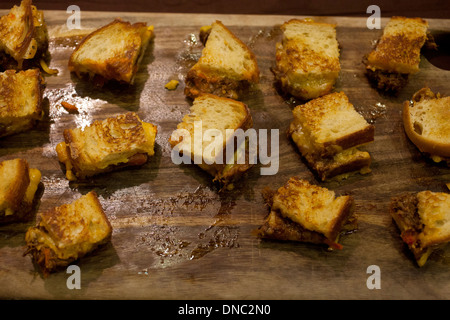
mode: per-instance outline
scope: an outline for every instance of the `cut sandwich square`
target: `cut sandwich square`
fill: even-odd
[[[55,271],[60,267],[64,267],[90,253],[100,245],[104,244],[109,241],[112,233],[112,228],[95,191],[92,191],[69,204],[65,204],[45,212],[39,213],[36,226],[29,228],[25,235],[25,239],[27,246],[27,250],[24,254],[31,254],[34,261],[41,269],[44,275],[48,274]]]
[[[234,143],[234,133],[239,129],[245,131],[253,126],[253,121],[248,106],[241,102],[234,100],[209,94],[202,94],[195,98],[189,114],[185,115],[170,138],[170,142],[173,152],[179,153],[191,159],[194,163],[213,176],[215,181],[217,181],[225,186],[231,181],[235,180],[252,167],[248,160],[248,148],[246,147],[245,163],[241,163],[234,161],[237,150],[242,150],[238,145],[234,150],[233,154],[226,154],[227,147],[230,143]],[[210,139],[202,139],[211,132],[215,137]],[[233,157],[233,161],[228,161],[229,157]]]
[[[79,179],[84,179],[102,173],[112,171],[131,166],[140,166],[147,162],[148,158],[154,155],[154,148],[157,131],[157,127],[150,123],[143,122],[136,113],[131,112],[100,121],[94,121],[91,125],[84,128],[64,129],[64,142],[59,143],[56,148],[59,161],[65,165],[67,179],[72,181]]]
[[[15,158],[17,159],[7,160],[0,162],[0,223],[6,223],[24,221],[30,217],[34,206],[40,195],[38,189],[41,178],[41,172],[35,168],[30,168],[28,163],[25,159]]]
[[[201,93],[208,93],[230,98],[235,99],[240,99],[250,88],[254,84],[259,83],[260,74],[256,58],[253,52],[225,26],[219,21],[215,21],[208,30],[206,36],[204,31],[201,37],[207,39],[200,58],[194,66],[189,71],[186,78],[185,95],[193,99]]]
[[[429,157],[436,162],[446,162],[450,165],[450,96],[442,97],[439,93],[435,94],[430,88],[426,87],[416,92],[410,101],[405,101],[403,107],[403,121],[406,134],[409,138],[423,154]]]
[[[339,58],[340,54],[339,45],[336,38],[336,26],[332,24],[315,22],[311,19],[300,20],[298,19],[292,19],[282,25],[281,28],[283,35],[282,41],[276,45],[276,65],[273,70],[275,77],[283,91],[303,100],[313,99],[324,95],[331,92],[339,75],[340,69],[340,63]]]
[[[88,74],[90,78],[95,80],[96,84],[103,85],[103,83],[112,80],[129,84],[133,84],[140,63],[148,45],[153,36],[153,26],[147,26],[146,23],[141,22],[133,24],[117,19],[112,22],[96,30],[84,38],[76,48],[70,57],[68,65],[70,71],[76,73],[80,78],[84,74]]]
[[[288,133],[311,168],[317,173],[321,180],[325,180],[335,176],[357,171],[364,173],[370,172],[371,157],[368,152],[358,150],[357,147],[374,141],[374,126],[368,123],[361,114],[357,112],[344,93],[339,93],[332,93],[305,103],[294,108],[293,113],[294,119],[291,123]]]
[[[397,92],[406,85],[409,76],[418,72],[419,68],[421,49],[427,39],[428,22],[420,18],[409,18],[394,16],[389,21],[385,27],[383,33],[376,46],[364,59],[368,78],[373,82],[378,89],[389,92]]]
[[[18,70],[22,70],[39,67],[42,61],[47,58],[48,48],[48,33],[46,24],[44,18],[44,13],[33,6],[31,0],[23,0],[19,6],[14,6],[9,13],[0,18],[0,69],[5,70],[13,69]]]
[[[44,113],[42,107],[42,99],[44,88],[44,81],[38,69],[30,69],[25,71],[20,71],[8,70],[0,74],[0,137],[8,136],[17,133],[25,131],[34,127],[37,122],[43,118]]]
[[[406,243],[409,249],[413,254],[418,266],[420,267],[424,266],[432,252],[450,241],[450,194],[441,192],[432,192],[427,190],[416,193],[404,193],[391,199],[390,209],[390,213],[393,219],[400,231],[402,240]]]
[[[347,231],[356,228],[356,220],[354,214],[354,201],[352,197],[347,195],[337,197],[334,192],[322,187],[312,184],[305,180],[293,176],[286,184],[275,191],[268,189],[263,190],[263,196],[267,204],[270,208],[270,213],[267,215],[263,224],[256,232],[259,237],[268,239],[306,242],[318,244],[324,244],[331,248],[339,249],[343,247],[338,242],[340,234],[345,230]]]

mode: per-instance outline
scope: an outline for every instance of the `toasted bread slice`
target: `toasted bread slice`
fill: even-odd
[[[416,259],[417,264],[421,267],[426,263],[429,256],[434,250],[450,241],[450,194],[441,192],[422,191],[417,193],[406,193],[392,198],[390,208],[390,213],[393,219],[400,230],[402,239],[406,243]]]
[[[421,48],[425,44],[427,37],[428,22],[420,18],[409,18],[393,16],[384,28],[383,33],[374,50],[369,53],[365,59],[367,74],[372,81],[376,84],[379,89],[386,91],[398,91],[406,84],[409,76],[419,71],[420,57]]]
[[[287,93],[304,100],[313,99],[322,96],[331,92],[339,75],[340,69],[340,63],[339,58],[340,54],[339,45],[336,36],[336,26],[332,24],[314,22],[312,19],[298,20],[300,19],[292,19],[282,25],[283,37],[281,43],[276,43],[276,67],[273,69],[276,79],[279,83],[282,90]]]
[[[66,176],[68,180],[84,179],[98,174],[111,171],[130,166],[136,166],[143,165],[148,159],[148,157],[154,155],[154,147],[157,129],[153,124],[141,121],[138,115],[132,112],[116,116],[115,118],[109,118],[102,121],[96,121],[88,127],[83,128],[65,129],[64,134],[65,141],[58,144],[56,150],[60,162],[66,165]]]
[[[201,94],[195,98],[189,114],[185,115],[171,136],[170,141],[171,146],[175,151],[188,156],[198,165],[213,176],[218,181],[225,185],[232,180],[236,179],[251,167],[246,158],[245,163],[241,163],[227,160],[236,155],[226,155],[226,148],[229,143],[234,143],[233,136],[236,130],[241,129],[245,131],[253,126],[253,122],[248,106],[241,102],[234,100],[209,94]],[[216,132],[214,139],[208,140],[204,138],[208,130]],[[236,151],[240,148],[235,148]]]
[[[70,57],[68,65],[70,71],[75,73],[81,78],[85,73],[98,84],[102,85],[105,81],[114,80],[125,83],[132,84],[140,63],[147,47],[154,34],[152,25],[148,27],[146,23],[141,22],[133,24],[117,19],[112,22],[96,30],[85,37],[76,48]]]
[[[90,253],[100,245],[104,244],[109,241],[112,233],[112,228],[95,191],[90,192],[69,204],[65,204],[45,212],[40,213],[37,218],[36,226],[30,227],[25,234],[25,239],[27,246],[27,250],[24,254],[31,254],[35,262],[41,269],[44,275],[48,274],[55,271],[60,267],[64,267]]]
[[[41,174],[39,170],[34,168],[29,168],[28,162],[26,160],[17,158],[12,160],[6,160],[0,163],[0,223],[6,223],[24,221],[29,219],[34,205],[38,199],[38,195],[37,191],[41,180]]]
[[[202,93],[209,93],[234,99],[240,99],[245,92],[254,84],[258,83],[260,75],[258,65],[254,53],[226,27],[219,21],[215,21],[211,26],[202,54],[199,60],[189,71],[186,78],[185,94],[189,97],[194,98]]]
[[[24,71],[19,71],[9,70],[0,74],[0,137],[3,137],[27,130],[33,127],[37,121],[41,120],[43,116],[42,103],[42,99],[44,87],[44,82],[38,69],[31,69]]]
[[[309,164],[316,172],[323,181],[334,176],[353,171],[368,172],[372,157],[367,152],[359,151],[356,147],[374,141],[374,126],[368,123],[355,109],[343,92],[338,93],[331,93],[298,106],[293,111],[294,119],[291,124],[288,133]]]
[[[263,196],[270,209],[270,213],[266,217],[264,223],[258,230],[257,234],[262,238],[307,242],[319,244],[325,244],[332,248],[342,248],[338,243],[338,238],[345,225],[350,222],[355,225],[354,214],[354,201],[352,197],[347,195],[337,197],[333,191],[312,184],[305,180],[293,176],[286,184],[274,192],[270,190],[264,190]]]
[[[450,97],[441,97],[441,95],[433,93],[430,88],[425,87],[415,93],[410,101],[405,101],[403,107],[403,119],[405,131],[410,140],[417,146],[419,150],[432,158],[436,162],[446,161],[450,164]]]
[[[47,52],[48,46],[48,34],[43,12],[36,9],[31,0],[22,0],[20,6],[14,6],[7,15],[0,17],[0,68],[4,70],[11,69],[21,70],[33,67],[38,67],[40,61]]]

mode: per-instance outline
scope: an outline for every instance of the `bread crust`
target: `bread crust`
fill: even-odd
[[[340,248],[337,242],[340,234],[347,223],[352,223],[352,229],[356,229],[356,219],[354,219],[354,200],[352,196],[345,196],[346,200],[340,211],[334,219],[332,228],[326,232],[326,234],[316,231],[310,230],[284,216],[280,211],[273,208],[273,198],[280,191],[274,191],[267,187],[262,191],[263,199],[270,209],[269,214],[265,217],[264,222],[256,231],[256,235],[262,238],[276,240],[283,240],[305,242],[319,244],[325,244],[332,248]],[[302,180],[293,176],[285,186],[287,188],[289,183],[298,183],[303,184]],[[289,194],[285,197],[292,197],[294,194]],[[320,208],[320,203],[316,205]]]
[[[4,70],[24,70],[32,68],[39,68],[39,64],[40,60],[46,57],[48,46],[48,39],[47,28],[44,20],[42,11],[38,11],[32,4],[32,0],[23,0],[18,8],[16,6],[11,10],[12,18],[8,15],[1,17],[0,28],[0,35],[2,35],[2,29],[8,34],[14,36],[14,32],[21,32],[17,27],[12,33],[9,28],[10,21],[9,18],[13,20],[17,18],[16,8],[23,13],[21,21],[24,25],[25,35],[22,34],[15,39],[10,39],[4,40],[21,41],[12,49],[6,50],[0,54],[0,68]],[[35,21],[41,22],[40,25],[35,26]]]
[[[92,234],[83,234],[84,239],[74,238],[68,239],[65,228],[77,228],[76,221],[70,220],[71,217],[64,214],[65,207],[74,205],[71,204],[51,209],[38,216],[35,226],[28,229],[25,236],[27,244],[27,249],[23,255],[31,254],[33,260],[40,268],[45,278],[52,272],[56,271],[60,267],[64,267],[77,260],[85,256],[110,240],[112,233],[112,228],[106,214],[103,209],[94,190],[83,196],[85,198],[84,202],[94,206],[89,209],[94,210],[98,216],[96,218],[101,220],[101,223],[105,229],[100,231],[102,238],[90,243]],[[52,247],[53,244],[61,251],[59,256]],[[46,242],[45,237],[50,237],[52,244]],[[82,218],[78,223],[86,223]]]
[[[426,153],[433,156],[438,156],[444,158],[450,158],[450,136],[448,141],[448,143],[433,140],[418,134],[414,128],[414,122],[411,116],[410,112],[410,108],[413,107],[414,103],[429,99],[436,99],[437,95],[432,92],[429,88],[425,87],[415,93],[411,101],[405,101],[403,105],[403,111],[402,115],[404,126],[405,131],[408,137],[417,147],[421,152]]]
[[[132,166],[140,166],[147,162],[149,156],[154,155],[154,149],[150,150],[149,145],[154,146],[154,141],[152,142],[147,138],[145,125],[152,125],[156,136],[157,131],[156,127],[149,123],[143,123],[135,113],[130,112],[113,118],[108,118],[102,121],[95,121],[90,127],[94,126],[102,133],[101,136],[95,136],[95,142],[91,141],[80,141],[81,138],[76,135],[72,129],[65,129],[63,133],[64,138],[64,142],[59,144],[56,149],[60,162],[64,163],[66,167],[66,177],[70,180],[76,180],[69,172],[73,173],[75,177],[82,180],[95,175],[113,171]],[[95,143],[104,144],[103,149],[106,149],[109,154],[116,152],[116,158],[107,160],[103,157],[97,157],[95,163],[92,163],[93,159],[85,155],[85,142],[90,144]],[[116,131],[121,130],[119,137],[111,136],[109,132],[103,128],[113,126]],[[121,128],[122,124],[126,128]]]
[[[11,209],[15,211],[19,211],[21,203],[30,182],[29,173],[29,167],[27,161],[23,159],[16,159],[17,165],[17,169],[15,173],[14,171],[14,176],[19,179],[15,179],[14,183],[10,185],[10,187],[5,195],[5,199]]]
[[[222,163],[214,163],[210,164],[204,163],[196,164],[201,168],[214,177],[213,181],[218,181],[223,187],[236,180],[254,165],[249,163],[249,151],[246,146],[245,163],[243,164],[235,164],[228,170],[226,170],[227,166],[227,160],[230,156],[226,154],[226,145],[231,142],[231,140],[226,142],[222,151],[217,157],[222,157]],[[244,131],[253,127],[253,119],[251,115],[249,107],[245,103],[232,99],[207,93],[201,93],[196,98],[206,98],[216,99],[235,104],[237,103],[243,107],[245,111],[245,116],[234,130],[241,129]],[[182,136],[181,136],[175,141],[171,135],[169,142],[172,148],[173,148],[184,140]],[[234,145],[234,149],[236,152],[237,148],[236,144],[233,140]],[[190,156],[193,160],[193,155],[191,152]]]
[[[249,90],[253,84],[259,83],[260,77],[260,73],[255,54],[219,20],[217,20],[213,23],[218,25],[225,30],[229,35],[242,49],[248,53],[249,59],[254,62],[254,70],[242,74],[240,79],[235,79],[223,74],[219,74],[212,71],[201,70],[198,63],[201,61],[202,57],[200,59],[188,72],[186,77],[184,93],[189,98],[194,99],[204,93],[220,96],[237,100],[241,99]],[[201,37],[204,41],[205,47],[207,42],[208,37],[211,30],[209,30],[206,34],[201,31]]]
[[[33,195],[33,199],[28,199],[27,196],[28,189],[32,182],[30,176],[30,169],[27,161],[19,158],[11,161],[17,161],[17,171],[8,173],[14,178],[9,188],[6,192],[4,199],[7,205],[7,209],[12,210],[14,214],[7,214],[6,210],[0,210],[0,224],[5,224],[7,223],[28,221],[32,215],[35,208],[42,193],[43,188],[43,184],[39,181],[36,186],[36,190]],[[0,162],[0,168],[4,165]]]
[[[391,198],[389,212],[392,218],[399,230],[402,239],[412,253],[419,267],[423,266],[432,252],[441,245],[445,245],[450,239],[449,231],[445,231],[444,224],[440,225],[435,222],[443,222],[437,219],[446,219],[442,214],[442,209],[438,212],[439,207],[438,203],[442,201],[449,201],[442,197],[447,197],[449,194],[441,193],[435,193],[428,191],[423,191],[418,193],[406,192]],[[426,211],[430,206],[431,218],[428,215],[428,219]],[[441,227],[443,233],[441,234]]]
[[[282,42],[276,44],[276,66],[271,69],[280,88],[283,92],[306,101],[312,99],[325,95],[331,92],[339,75],[340,70],[339,53],[339,48],[336,57],[331,57],[323,52],[318,52],[302,43],[303,46],[299,47],[298,42],[304,40],[293,39],[289,39],[284,36]],[[330,28],[335,32],[336,24],[321,23],[315,22],[310,19],[301,20],[299,19],[291,19],[281,26],[283,33],[290,24],[300,24],[312,26],[319,28],[325,27]]]
[[[34,127],[38,121],[42,119],[44,114],[43,113],[42,105],[43,93],[45,86],[43,77],[38,69],[28,69],[30,70],[22,71],[8,70],[4,72],[6,78],[0,89],[1,98],[6,104],[0,114],[0,137],[4,137],[28,130]],[[24,95],[24,88],[20,87],[23,81],[22,76],[25,78],[33,79],[34,83],[33,88],[29,90],[33,97],[33,101],[31,102],[33,105],[32,112],[24,116],[20,116],[23,106],[18,104],[15,99]]]
[[[124,57],[120,56],[104,60],[100,63],[92,62],[92,65],[87,67],[76,61],[76,56],[78,52],[87,42],[98,34],[116,24],[120,24],[130,28],[138,30],[142,28],[148,29],[146,23],[140,22],[132,24],[117,17],[115,20],[104,26],[94,31],[82,39],[70,56],[68,64],[69,71],[76,73],[79,78],[81,78],[83,73],[90,73],[92,78],[96,77],[96,83],[101,86],[105,82],[111,80],[132,84],[133,82],[134,76],[137,71],[138,67],[149,41],[153,37],[153,32],[150,33],[148,39],[143,39],[141,36],[141,43],[139,48],[129,48]],[[140,49],[133,64],[131,64],[137,49]]]

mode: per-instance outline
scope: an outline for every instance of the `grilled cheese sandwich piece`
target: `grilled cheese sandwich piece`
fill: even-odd
[[[300,19],[292,19],[282,25],[283,37],[281,42],[276,44],[276,67],[272,69],[281,88],[285,92],[303,100],[313,99],[322,96],[331,92],[339,75],[340,69],[340,63],[339,58],[340,54],[339,45],[336,38],[336,26],[332,24],[314,22],[312,19],[298,20]]]
[[[254,53],[226,27],[219,21],[215,21],[207,30],[207,36],[202,36],[207,39],[200,58],[196,64],[189,71],[186,78],[185,94],[189,97],[194,98],[202,93],[209,93],[234,99],[240,99],[247,90],[254,84],[259,83],[260,73]]]
[[[169,141],[174,151],[189,157],[201,168],[213,176],[215,181],[217,181],[225,186],[232,181],[238,179],[241,175],[252,167],[249,161],[248,155],[249,149],[244,140],[242,145],[234,147],[235,152],[232,155],[226,154],[227,145],[231,143],[235,143],[233,135],[238,128],[245,131],[253,126],[252,118],[248,106],[241,102],[234,100],[209,94],[203,94],[195,98],[189,114],[183,117],[182,122],[177,125],[177,129],[172,134]],[[244,161],[238,161],[238,151],[245,147]],[[210,140],[206,139],[206,135],[209,130],[217,133],[217,136]]]
[[[43,12],[36,9],[31,0],[22,0],[20,6],[14,6],[7,15],[0,17],[0,66],[3,70],[12,69],[20,70],[39,66],[41,60],[46,58],[48,46],[48,34]]]
[[[31,69],[24,71],[20,71],[8,70],[0,74],[0,138],[30,129],[43,117],[42,102],[42,98],[44,87],[43,79],[38,69]]]
[[[420,56],[421,50],[427,39],[428,22],[420,18],[409,18],[393,16],[383,30],[383,33],[374,50],[369,53],[364,59],[366,66],[367,74],[370,80],[374,82],[378,89],[395,92],[401,89],[407,83],[409,76],[419,71]]]
[[[114,80],[125,83],[133,84],[138,68],[151,39],[154,35],[153,26],[147,26],[147,24],[142,22],[132,24],[119,19],[117,19],[112,22],[94,31],[85,37],[76,48],[70,57],[68,65],[70,71],[75,73],[80,79],[85,73],[98,84],[103,86],[103,83],[110,80]]]
[[[25,239],[27,246],[27,250],[24,255],[31,254],[34,261],[41,269],[44,275],[48,274],[55,271],[60,267],[64,267],[90,253],[99,246],[107,243],[110,239],[112,232],[112,228],[108,219],[95,192],[92,191],[69,204],[65,204],[45,212],[40,213],[37,218],[36,226],[30,227],[25,234]]]
[[[41,174],[39,170],[34,168],[29,168],[28,162],[26,160],[17,158],[12,160],[6,160],[0,163],[0,223],[6,223],[24,221],[28,219],[39,196],[38,189],[41,178]]]
[[[288,133],[312,169],[317,173],[322,181],[338,175],[355,171],[363,173],[370,172],[371,157],[368,152],[358,150],[357,147],[370,142],[374,141],[374,126],[368,123],[353,107],[344,92],[332,93],[298,106],[293,110],[294,119],[291,123]]]
[[[356,220],[353,214],[354,208],[354,200],[350,195],[336,197],[334,192],[327,189],[312,184],[305,180],[293,176],[286,184],[275,191],[266,188],[263,192],[264,200],[270,208],[270,212],[266,217],[263,224],[257,231],[257,235],[262,238],[277,240],[283,240],[305,242],[328,245],[330,249],[339,249],[343,247],[338,243],[339,236],[344,229],[354,229],[356,225]]]
[[[150,123],[143,122],[136,113],[130,112],[113,118],[109,118],[102,121],[96,121],[88,127],[83,128],[65,129],[64,134],[65,141],[58,144],[56,150],[60,162],[65,165],[67,179],[71,181],[79,179],[84,179],[102,173],[111,171],[130,166],[140,166],[147,162],[148,158],[154,155],[154,147],[157,131],[157,127]]]
[[[403,119],[405,131],[410,140],[417,146],[420,151],[428,156],[436,162],[446,161],[450,165],[450,96],[443,97],[439,94],[432,93],[431,88],[425,87],[415,93],[410,101],[405,101],[403,107]]]
[[[427,261],[432,252],[450,241],[450,194],[441,192],[422,191],[417,193],[406,193],[392,198],[390,206],[390,213],[393,219],[400,231],[402,240],[406,243],[413,254],[418,266],[422,267]]]

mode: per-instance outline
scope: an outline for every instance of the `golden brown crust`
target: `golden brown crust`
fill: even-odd
[[[37,222],[36,226],[28,229],[25,236],[27,244],[27,249],[24,255],[31,254],[34,261],[40,268],[45,276],[61,267],[66,266],[90,253],[98,247],[104,244],[110,240],[112,232],[112,227],[99,201],[95,191],[92,191],[70,204],[60,206],[47,211],[38,216]]]
[[[0,18],[0,46],[3,50],[0,54],[0,69],[5,70],[13,69],[16,70],[24,70],[32,68],[40,68],[40,60],[48,58],[48,37],[47,28],[43,16],[43,12],[36,9],[31,0],[23,0],[19,7],[15,6],[11,9],[9,13]]]
[[[344,162],[340,162],[336,161],[332,158],[316,158],[306,155],[305,157],[309,165],[314,171],[320,179],[322,181],[324,181],[343,174],[359,172],[363,173],[370,172],[371,158],[369,154],[365,152],[360,152],[349,160]]]
[[[256,56],[252,50],[242,41],[231,32],[221,21],[217,20],[216,21],[215,23],[219,24],[221,27],[228,31],[228,32],[231,36],[241,47],[244,50],[250,55],[250,60],[254,61],[255,63],[254,64],[255,68],[252,73],[245,74],[245,79],[252,83],[258,83],[260,79],[260,73],[258,65],[256,62]]]
[[[75,72],[80,79],[83,73],[90,73],[91,78],[95,80],[96,84],[101,85],[110,80],[115,80],[127,83],[132,83],[134,76],[137,71],[141,59],[147,46],[147,42],[153,35],[152,31],[147,38],[141,36],[141,42],[138,47],[132,46],[123,49],[123,52],[117,53],[114,57],[105,59],[102,61],[96,61],[94,59],[86,65],[81,61],[77,61],[78,51],[88,42],[102,32],[117,24],[129,29],[133,29],[137,32],[144,29],[149,33],[146,23],[140,22],[132,24],[117,17],[114,21],[96,30],[85,37],[82,40],[77,46],[69,58],[68,67],[71,72]]]
[[[153,148],[154,144],[147,135],[145,125],[150,125],[154,129],[156,135],[156,127],[148,123],[143,123],[135,112],[130,112],[113,118],[109,118],[102,121],[96,121],[82,132],[78,128],[74,129],[65,129],[63,133],[65,145],[61,145],[56,148],[60,161],[66,165],[66,171],[70,171],[79,179],[84,179],[99,174],[113,171],[132,166],[139,166],[147,162],[148,156],[152,156],[154,152]],[[98,150],[93,150],[92,144],[98,144]],[[106,153],[111,157],[105,156]]]
[[[44,87],[45,87],[43,77],[38,69],[31,69],[24,71],[7,70],[3,74],[3,79],[0,79],[0,100],[2,103],[2,107],[0,111],[0,137],[8,136],[17,133],[28,130],[35,126],[36,122],[42,119],[43,115],[42,103]],[[29,83],[33,87],[27,87]],[[25,104],[29,108],[25,110]]]
[[[409,18],[393,16],[385,28],[382,36],[373,51],[368,54],[367,61],[367,68],[373,69],[379,69],[393,73],[400,73],[409,74],[419,72],[420,51],[427,38],[427,31],[428,24],[423,18]]]
[[[20,179],[15,179],[14,183],[10,185],[8,190],[4,190],[6,191],[5,198],[7,204],[8,202],[8,207],[17,212],[20,209],[21,203],[30,182],[29,173],[29,167],[27,161],[23,159],[17,159],[15,160],[17,163],[16,172],[12,173],[17,177],[20,177]],[[0,163],[0,171],[3,164],[5,163]]]
[[[316,231],[310,230],[282,214],[281,211],[273,208],[274,197],[277,197],[277,201],[284,199],[289,202],[294,201],[293,198],[299,197],[296,188],[290,188],[290,184],[299,185],[300,189],[310,184],[297,177],[293,177],[281,188],[276,192],[267,187],[262,191],[262,195],[265,202],[270,208],[269,214],[265,217],[264,222],[256,232],[257,237],[268,239],[306,242],[318,244],[325,244],[332,248],[342,248],[337,242],[340,233],[342,233],[346,224],[351,225],[350,229],[356,229],[356,219],[354,216],[354,198],[348,195],[339,213],[334,214],[332,228],[326,234]],[[316,189],[316,191],[311,190],[311,192],[320,192],[321,187],[310,185],[310,188]],[[319,203],[315,203],[316,208],[321,208],[323,204]]]

